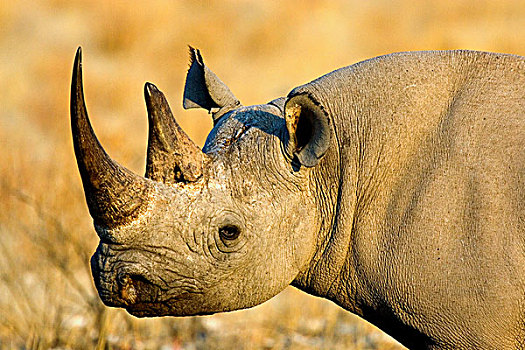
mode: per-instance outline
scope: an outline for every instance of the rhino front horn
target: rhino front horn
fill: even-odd
[[[146,205],[147,191],[150,186],[145,179],[133,173],[112,160],[104,150],[95,135],[88,117],[84,98],[82,78],[81,48],[79,47],[76,54],[73,71],[72,80],[70,105],[71,123],[74,147],[77,163],[83,184],[86,199],[90,213],[94,220],[95,224],[107,228],[112,228],[128,222],[136,217]]]
[[[150,83],[146,83],[144,89],[145,98],[148,112],[149,128],[149,135],[146,168],[146,178],[165,183],[188,182],[192,182],[198,180],[202,175],[205,158],[205,154],[192,141],[177,123],[172,113],[168,103],[163,93],[158,90],[156,86]]]

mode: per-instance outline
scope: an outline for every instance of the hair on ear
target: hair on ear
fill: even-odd
[[[289,156],[297,159],[302,166],[309,167],[316,166],[327,151],[330,144],[331,136],[330,123],[328,115],[320,103],[314,97],[306,93],[294,95],[289,97],[285,104],[285,116],[286,126],[289,136],[285,149]]]
[[[211,112],[215,124],[220,117],[229,111],[240,106],[240,102],[233,94],[227,86],[206,66],[199,50],[190,47],[190,67],[187,73],[183,99],[183,106],[185,109],[196,108],[203,108]]]

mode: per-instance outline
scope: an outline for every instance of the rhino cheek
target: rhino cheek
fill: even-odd
[[[297,215],[291,220],[295,221],[295,225],[291,226],[295,228],[292,234],[292,242],[294,254],[294,264],[298,270],[302,270],[310,261],[315,253],[316,241],[316,237],[317,233],[320,229],[318,224],[320,221],[317,216],[317,212],[310,209],[313,205],[305,206],[297,209]]]

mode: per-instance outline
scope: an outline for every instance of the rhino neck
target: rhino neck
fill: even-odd
[[[469,90],[474,86],[490,86],[486,81],[478,82],[482,74],[472,74],[475,53],[462,52],[444,53],[439,52],[389,56],[361,63],[332,73],[300,88],[317,91],[319,101],[330,101],[328,109],[336,131],[338,154],[331,154],[324,169],[328,175],[319,172],[316,190],[323,224],[317,251],[307,271],[297,278],[293,284],[312,294],[328,298],[381,328],[406,345],[421,348],[433,339],[424,335],[441,331],[439,327],[428,329],[426,320],[435,312],[435,282],[443,271],[434,267],[443,247],[452,252],[459,251],[462,243],[456,237],[458,231],[447,228],[440,214],[449,214],[449,208],[460,208],[468,204],[457,200],[458,196],[456,182],[448,180],[447,170],[460,171],[455,165],[465,161],[462,144],[456,145],[458,131],[470,136],[475,115],[470,110],[473,105]],[[455,312],[455,301],[448,297],[447,290],[441,289],[439,304],[444,310]],[[479,67],[495,64],[496,58],[479,56]],[[455,181],[467,181],[459,177],[467,175],[455,172]],[[474,94],[475,101],[485,92]],[[450,252],[449,259],[457,258]]]
[[[321,224],[316,251],[307,269],[296,278],[294,285],[312,294],[330,299],[345,308],[367,319],[374,318],[368,314],[375,310],[387,307],[389,302],[385,285],[384,276],[390,264],[391,255],[399,254],[397,248],[407,237],[392,234],[392,227],[397,226],[405,236],[404,223],[413,210],[411,206],[417,198],[419,179],[428,178],[447,155],[451,131],[446,117],[456,92],[463,82],[464,67],[456,67],[453,59],[445,54],[433,58],[424,53],[421,57],[406,55],[397,56],[395,65],[389,64],[390,56],[368,61],[335,71],[295,90],[309,92],[317,98],[329,114],[335,135],[333,146],[312,174]],[[430,66],[445,78],[438,82],[422,78]],[[432,154],[434,158],[424,157],[423,153]]]
[[[327,111],[333,127],[333,147],[330,147],[320,164],[312,170],[310,180],[316,202],[317,215],[320,219],[315,252],[307,267],[297,276],[292,285],[313,295],[327,298],[341,305],[348,310],[359,313],[354,307],[355,294],[347,292],[358,289],[352,284],[357,281],[349,264],[349,259],[352,255],[352,239],[356,205],[358,159],[358,148],[349,142],[349,134],[355,124],[353,120],[341,120],[341,115],[349,116],[347,111],[343,110],[341,104],[331,98],[331,89],[315,81],[296,90],[303,89],[314,95]]]

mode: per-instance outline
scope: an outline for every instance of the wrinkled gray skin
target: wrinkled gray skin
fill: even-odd
[[[181,178],[129,178],[142,195],[139,210],[104,217],[106,201],[113,201],[88,189],[102,189],[94,176],[83,175],[84,188],[101,242],[92,259],[93,276],[102,300],[109,306],[122,307],[135,316],[193,315],[214,313],[251,307],[271,298],[290,284],[313,295],[324,297],[373,323],[408,347],[435,349],[464,348],[523,348],[525,341],[525,59],[518,56],[465,51],[399,53],[375,58],[338,70],[295,89],[286,97],[261,106],[243,107],[219,79],[205,66],[198,51],[192,49],[192,62],[185,93],[185,108],[202,107],[212,111],[215,124],[204,146],[202,170],[190,182]],[[82,143],[84,135],[75,139],[79,168],[83,163]],[[153,85],[146,85],[146,99],[162,95]],[[221,234],[224,227],[236,227],[238,238]],[[72,98],[72,119],[78,111]]]

